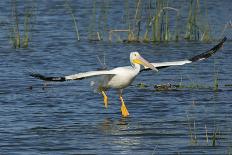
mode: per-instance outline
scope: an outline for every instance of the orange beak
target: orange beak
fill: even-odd
[[[136,63],[142,65],[151,69],[158,72],[158,69],[156,68],[150,63],[146,60],[140,56],[137,57],[137,58],[133,60],[133,63]]]

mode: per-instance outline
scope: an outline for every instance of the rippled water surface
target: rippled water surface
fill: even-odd
[[[54,76],[65,75],[98,69],[102,67],[99,62],[97,56],[110,68],[129,65],[129,53],[137,49],[142,56],[152,62],[157,62],[184,59],[205,51],[217,43],[182,42],[158,43],[153,44],[137,43],[129,44],[103,41],[99,42],[89,42],[86,38],[77,43],[72,25],[72,19],[59,8],[63,1],[46,2],[39,2],[37,21],[29,48],[12,49],[7,38],[7,27],[1,24],[0,67],[0,154],[57,154],[133,154],[137,155],[146,154],[228,154],[232,152],[232,103],[232,86],[231,75],[231,50],[232,46],[230,41],[226,42],[223,49],[209,60],[177,67],[163,69],[157,73],[150,71],[141,73],[130,87],[124,90],[124,99],[130,113],[130,118],[121,118],[120,103],[117,92],[113,90],[108,91],[109,103],[109,108],[105,110],[102,96],[90,89],[90,80],[76,81],[71,81],[63,83],[49,83],[45,86],[43,82],[30,77],[28,73],[32,71]],[[180,82],[185,85],[198,84],[205,88],[188,88],[175,91],[155,91],[153,84],[179,84]],[[88,5],[81,2],[82,6],[74,5],[79,10],[80,24],[89,25],[83,20],[87,18]],[[4,22],[10,13],[6,2],[0,2],[2,14],[0,19]],[[215,92],[212,88],[217,74],[219,79],[219,90]],[[138,87],[137,83],[144,83],[149,86],[144,88]],[[210,16],[217,17],[216,11]],[[210,2],[209,6],[217,10]],[[214,25],[220,27],[220,21]],[[115,7],[121,6],[116,2]],[[226,0],[224,6],[228,5]]]

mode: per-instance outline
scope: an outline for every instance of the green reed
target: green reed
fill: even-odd
[[[185,39],[188,40],[199,40],[199,35],[200,31],[198,26],[197,23],[199,7],[199,1],[197,0],[191,0],[190,3],[189,9],[189,13],[187,22],[187,26],[185,35]]]
[[[214,77],[214,83],[213,87],[214,91],[218,91],[219,87],[219,77],[218,72],[217,72]]]
[[[71,16],[73,21],[76,34],[77,40],[79,41],[80,40],[79,29],[78,31],[77,21],[72,8],[69,3],[68,0],[65,0],[65,6],[69,12]]]
[[[108,38],[109,41],[112,41],[113,34],[117,37],[117,41],[134,42],[151,42],[170,41],[189,40],[208,41],[212,40],[211,31],[210,26],[207,19],[208,15],[208,9],[201,10],[199,0],[192,0],[185,2],[189,4],[188,11],[187,21],[181,20],[180,16],[184,16],[180,8],[173,8],[171,0],[147,0],[149,1],[136,0],[134,3],[128,0],[123,1],[124,6],[122,10],[123,16],[122,21],[125,26],[119,27],[109,27],[108,22],[108,15],[110,12],[110,2],[106,0],[102,1],[102,3],[98,3],[94,0],[92,2],[92,10],[91,17],[89,21],[88,36],[89,40],[104,40],[104,38]],[[76,33],[77,39],[79,41],[79,34],[77,25],[77,21],[72,10],[72,9],[66,0],[66,5],[72,17]],[[180,28],[182,24],[186,29],[181,32]],[[204,8],[207,8],[206,0]],[[127,38],[121,39],[122,36]],[[17,32],[17,28],[16,26],[15,32]],[[102,6],[95,6],[100,4]],[[114,22],[121,21],[119,20]],[[176,12],[173,14],[172,12]]]
[[[23,24],[24,25],[20,24],[20,17],[18,11],[17,0],[13,0],[11,1],[12,13],[12,22],[11,35],[10,37],[12,45],[15,48],[21,48],[19,47],[27,48],[29,44],[30,39],[31,39],[30,35],[32,30],[33,24],[32,26],[33,10],[34,10],[33,6],[26,6],[25,4],[24,11],[24,20]],[[22,31],[20,31],[20,26],[24,27]],[[22,37],[21,35],[22,33]]]
[[[210,26],[207,19],[208,19],[208,14],[207,5],[205,2],[205,15],[203,15],[201,8],[200,10],[200,5],[199,0],[191,0],[190,2],[189,9],[189,13],[187,22],[186,27],[185,37],[183,37],[187,40],[198,40],[207,42],[212,40],[211,31]]]
[[[101,39],[103,39],[103,37],[108,35],[108,20],[107,22],[108,18],[109,9],[108,11],[109,3],[109,1],[107,0],[103,0],[102,3],[102,7],[100,9],[100,13],[98,22],[99,36],[101,36],[100,40]]]
[[[11,41],[14,48],[20,48],[20,38],[19,23],[19,19],[18,15],[17,2],[16,0],[12,0],[11,2],[12,8],[12,13],[13,23],[14,21],[12,30],[11,35]]]
[[[198,140],[197,142],[197,138],[196,125],[195,121],[194,119],[192,124],[189,118],[188,113],[187,115],[187,119],[189,131],[190,139],[192,144],[197,144]]]
[[[97,30],[96,25],[96,21],[97,17],[96,10],[96,0],[93,0],[92,10],[92,14],[91,15],[89,27],[88,36],[89,40],[97,40],[93,37],[96,35],[96,28]]]

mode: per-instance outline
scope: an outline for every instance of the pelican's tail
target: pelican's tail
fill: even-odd
[[[48,81],[61,82],[66,81],[65,77],[47,77],[43,75],[36,73],[30,73],[29,75],[36,78],[41,80]]]

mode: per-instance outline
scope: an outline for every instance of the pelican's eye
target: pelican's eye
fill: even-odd
[[[136,52],[134,55],[135,56],[137,56]]]

